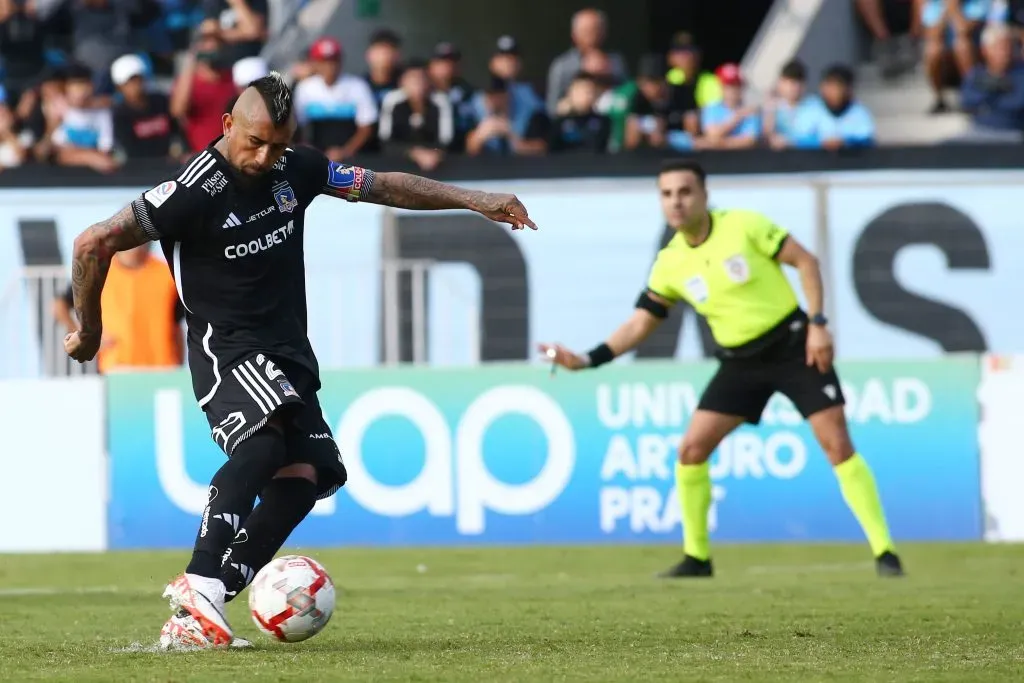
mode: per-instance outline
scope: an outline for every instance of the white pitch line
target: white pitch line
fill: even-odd
[[[124,592],[121,588],[114,586],[65,587],[58,587],[48,586],[41,587],[0,588],[0,597],[46,596],[97,594],[108,594]]]
[[[846,563],[826,563],[795,565],[766,565],[752,566],[747,569],[747,573],[754,574],[801,573],[820,573],[854,571],[859,571],[872,568],[872,564],[868,562],[848,562]]]

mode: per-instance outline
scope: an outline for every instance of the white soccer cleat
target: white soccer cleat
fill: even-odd
[[[204,649],[210,646],[209,642],[198,623],[188,612],[184,611],[171,617],[164,625],[161,630],[159,642],[161,649],[166,651],[175,650],[185,650]]]
[[[163,626],[160,636],[160,649],[167,651],[192,651],[198,649],[206,649],[212,647],[195,618],[185,610],[181,610],[178,614],[171,617]],[[234,637],[229,646],[234,649],[241,649],[253,647],[252,643],[245,638]]]
[[[164,590],[163,597],[168,598],[172,611],[185,610],[196,622],[194,626],[188,625],[189,629],[198,629],[207,643],[199,647],[228,647],[233,639],[233,633],[224,615],[225,593],[223,584],[218,580],[193,575],[183,574],[170,583]],[[179,617],[175,615],[168,623]]]

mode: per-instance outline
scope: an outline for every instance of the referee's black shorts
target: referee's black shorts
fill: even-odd
[[[804,418],[831,407],[846,404],[835,368],[824,373],[806,363],[807,324],[801,320],[799,325],[793,324],[782,337],[755,355],[748,357],[723,357],[719,368],[705,389],[697,409],[741,417],[748,423],[757,425],[769,400],[775,392],[780,392],[789,398]]]
[[[299,364],[261,354],[254,354],[221,373],[220,383],[212,399],[204,407],[214,441],[230,458],[239,444],[267,424],[271,417],[280,417],[285,429],[288,462],[312,464],[318,471],[318,498],[330,497],[346,482],[347,474],[341,455],[330,428],[326,422],[316,392],[318,381],[312,372]]]

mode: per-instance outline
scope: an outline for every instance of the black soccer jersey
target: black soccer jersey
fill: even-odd
[[[321,193],[356,202],[370,190],[375,175],[369,170],[332,162],[315,149],[299,146],[289,148],[267,176],[256,180],[237,173],[211,144],[168,180],[141,195],[132,205],[135,217],[149,237],[160,241],[186,312],[188,327],[188,358],[196,397],[202,407],[212,400],[225,376],[238,362],[256,352],[297,362],[318,376],[318,364],[308,339],[303,244],[305,209]]]

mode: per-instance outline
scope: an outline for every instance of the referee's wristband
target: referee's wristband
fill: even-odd
[[[589,361],[588,367],[595,368],[612,361],[615,357],[615,353],[606,343],[602,343],[587,353],[587,357]]]

